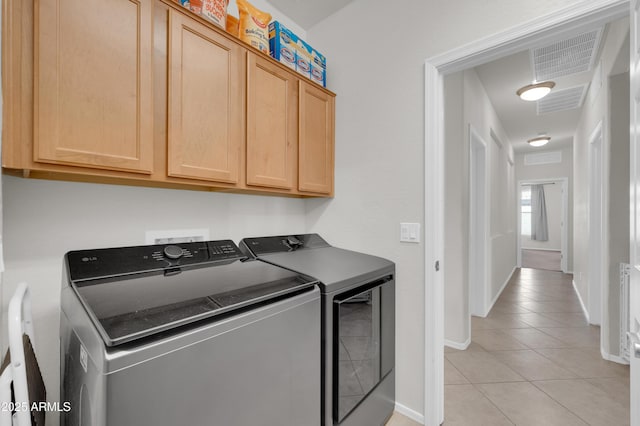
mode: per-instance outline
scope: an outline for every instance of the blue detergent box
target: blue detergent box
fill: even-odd
[[[286,27],[277,21],[272,21],[269,26],[269,35],[270,53],[273,58],[279,61],[300,74],[325,87],[326,87],[326,58],[316,50]]]

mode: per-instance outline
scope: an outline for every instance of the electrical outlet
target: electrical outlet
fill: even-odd
[[[146,231],[145,236],[145,243],[149,245],[191,242],[207,241],[210,239],[209,234],[209,229],[204,228],[200,229],[190,229],[170,230]]]

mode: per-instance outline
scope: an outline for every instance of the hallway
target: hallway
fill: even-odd
[[[600,355],[599,342],[600,329],[587,323],[571,281],[573,276],[559,272],[531,269],[517,269],[487,318],[472,317],[472,343],[465,352],[445,347],[445,425],[629,425],[629,367],[603,360]]]

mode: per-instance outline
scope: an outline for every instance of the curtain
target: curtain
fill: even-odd
[[[544,187],[543,185],[531,185],[531,239],[538,241],[548,241],[548,227]]]

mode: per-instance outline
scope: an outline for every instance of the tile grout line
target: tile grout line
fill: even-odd
[[[568,407],[563,404],[559,401],[555,399],[552,395],[548,394],[545,390],[537,386],[535,382],[531,382],[532,385],[542,392],[559,405],[561,406],[581,420],[587,424],[587,425],[591,425],[588,420],[584,418],[577,413],[572,410]],[[564,380],[577,380],[584,381],[584,379],[561,379]]]
[[[472,384],[468,377],[465,376],[451,361],[447,359],[447,360],[456,371],[466,380],[467,380],[468,383],[465,384]],[[446,358],[446,353],[445,356]]]
[[[515,426],[516,425],[515,420],[512,419],[495,404],[483,391],[474,384],[472,384],[473,388],[475,389],[492,405],[510,422]],[[512,383],[510,382],[505,382],[508,383]]]

